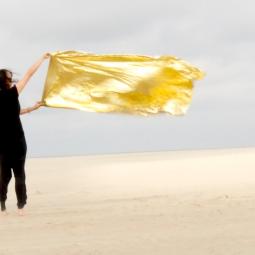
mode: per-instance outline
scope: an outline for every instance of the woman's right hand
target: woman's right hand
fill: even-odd
[[[48,52],[44,54],[43,57],[45,59],[46,59],[50,58],[51,54],[50,56],[50,52],[49,54]]]

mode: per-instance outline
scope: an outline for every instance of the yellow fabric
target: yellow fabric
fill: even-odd
[[[203,77],[203,73],[197,68],[182,60],[172,56],[166,56],[154,57],[134,55],[96,55],[83,52],[69,51],[51,53],[50,61],[42,99],[45,105],[51,107],[71,108],[95,112],[120,112],[147,115],[162,112],[167,112],[174,115],[180,115],[185,114],[190,104],[192,95],[193,81]]]

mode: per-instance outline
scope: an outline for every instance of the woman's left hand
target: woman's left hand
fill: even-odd
[[[40,101],[36,102],[36,103],[33,107],[34,111],[35,110],[44,105],[45,104],[41,101]]]

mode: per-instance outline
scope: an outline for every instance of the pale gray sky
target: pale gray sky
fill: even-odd
[[[206,72],[206,78],[195,83],[194,95],[191,106],[184,117],[176,117],[165,114],[147,117],[129,115],[93,113],[44,107],[28,115],[21,116],[28,144],[28,156],[36,157],[41,156],[74,155],[172,150],[214,148],[247,147],[255,145],[255,95],[253,71],[255,53],[254,48],[255,38],[254,31],[255,17],[254,13],[255,5],[253,0],[233,0],[212,1],[192,0],[188,1],[180,0],[110,0],[106,1],[68,0],[9,0],[1,2],[0,29],[1,33],[0,48],[0,68],[11,68],[20,79],[27,69],[42,53],[63,50],[79,50],[99,54],[115,54],[172,55],[183,58]],[[47,70],[46,62],[34,76],[19,98],[23,107],[31,106],[41,97]]]

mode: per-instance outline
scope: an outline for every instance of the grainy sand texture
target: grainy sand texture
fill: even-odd
[[[80,156],[57,158],[36,158],[28,159],[26,165],[26,175],[28,199],[25,209],[25,216],[17,216],[16,199],[13,177],[9,186],[7,205],[8,215],[0,214],[0,255],[171,255],[255,255],[255,148],[244,148],[242,149],[185,151],[108,155]]]

